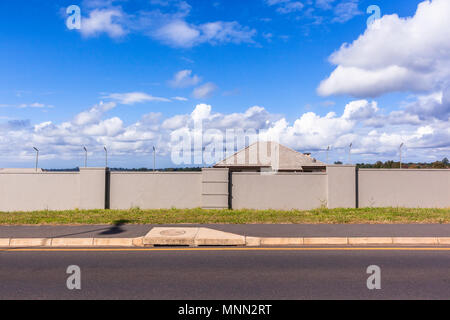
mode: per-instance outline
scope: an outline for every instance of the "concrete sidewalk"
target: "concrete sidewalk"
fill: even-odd
[[[315,225],[297,224],[275,225],[266,224],[262,225],[225,225],[217,224],[205,225],[191,224],[181,225],[94,225],[72,226],[0,226],[0,238],[130,238],[141,237],[147,234],[151,229],[160,227],[171,228],[185,227],[188,228],[205,228],[252,237],[284,237],[288,238],[297,237],[450,237],[450,224],[420,224],[398,225],[369,225],[365,224],[357,225]]]
[[[388,226],[335,226],[323,225],[310,227],[322,232],[329,231],[323,236],[317,233],[313,236],[297,233],[293,236],[286,234],[280,237],[270,236],[255,236],[239,233],[226,232],[218,229],[223,228],[229,229],[237,226],[217,226],[215,229],[195,226],[160,226],[153,228],[149,226],[116,226],[99,227],[47,227],[41,232],[42,227],[4,227],[0,231],[0,248],[52,247],[56,248],[65,247],[126,247],[185,246],[289,246],[344,245],[342,246],[364,245],[450,245],[450,238],[445,227],[437,226],[425,226],[428,232],[434,231],[434,235],[430,233],[423,235],[409,234],[405,236],[398,233],[391,235],[382,234],[383,228]],[[395,227],[403,232],[413,232],[415,228],[424,226],[391,226],[389,232],[394,232]],[[29,230],[35,234],[22,237],[16,233],[25,232]],[[272,225],[270,230],[278,232],[285,227]],[[260,229],[264,226],[239,226],[248,229]],[[333,229],[336,232],[347,232],[343,235],[336,236],[329,232]],[[350,231],[358,231],[357,235],[352,235]],[[10,234],[4,234],[5,228]],[[319,230],[320,226],[324,230]],[[47,232],[44,236],[42,232]],[[40,231],[39,235],[35,235]]]
[[[93,225],[71,226],[49,226],[45,225],[43,226],[0,226],[0,238],[132,238],[144,236],[155,226],[147,225]]]

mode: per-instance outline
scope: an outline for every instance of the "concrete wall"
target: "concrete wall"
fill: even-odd
[[[355,208],[357,203],[356,182],[356,167],[350,165],[344,166],[341,165],[337,166],[327,166],[327,200],[328,208],[332,209],[337,208]]]
[[[202,178],[202,208],[207,209],[229,209],[229,169],[203,169]]]
[[[83,210],[94,209],[105,209],[106,185],[106,168],[80,168],[80,201],[79,208]]]
[[[80,177],[79,173],[31,173],[4,173],[0,174],[0,211],[22,211],[49,210],[65,210],[79,208],[80,200]]]
[[[372,169],[360,169],[358,175],[358,199],[359,207],[395,207],[426,208],[450,208],[450,170],[428,170],[422,169],[418,170]]]
[[[281,173],[274,175],[262,175],[259,173],[232,173],[232,205],[233,209],[276,209],[280,210],[301,209],[309,209],[318,208],[327,204],[327,175],[324,173]]]
[[[110,209],[128,209],[136,207],[143,209],[188,208],[196,208],[202,206],[202,172],[174,173],[145,173],[123,172],[111,172],[110,177]]]
[[[33,172],[29,170],[0,170],[0,211],[68,210],[73,209],[127,209],[138,207],[145,209],[194,208],[201,207],[208,209],[227,209],[231,203],[233,209],[311,209],[326,206],[330,208],[381,207],[399,207],[450,208],[450,170],[382,170],[368,169],[356,170],[354,166],[329,166],[326,173],[281,173],[277,174],[245,173],[232,173],[230,182],[228,169],[205,169],[201,172],[147,173],[137,172],[107,172],[105,168],[85,168],[79,172],[63,173]]]

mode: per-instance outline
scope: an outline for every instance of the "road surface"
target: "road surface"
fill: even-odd
[[[275,299],[450,299],[450,249],[441,248],[388,248],[384,249],[368,248],[273,248],[269,249],[249,248],[203,248],[199,249],[179,248],[116,250],[64,250],[44,251],[40,249],[11,251],[0,251],[0,299],[188,299],[192,300],[229,299],[250,299],[254,300]],[[66,272],[69,265],[78,265],[81,270],[81,290],[67,290],[66,281],[69,276]],[[367,290],[367,268],[373,264],[381,268],[381,290]]]

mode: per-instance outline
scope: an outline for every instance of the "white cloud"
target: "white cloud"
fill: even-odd
[[[170,118],[166,120],[162,123],[162,128],[167,130],[171,130],[178,129],[184,126],[188,117],[184,115],[177,115],[175,116]]]
[[[195,89],[194,90],[192,94],[194,98],[199,99],[207,98],[210,97],[217,88],[217,86],[213,83],[209,82]]]
[[[214,45],[226,43],[234,43],[238,44],[243,43],[254,43],[253,37],[256,35],[256,30],[241,26],[238,22],[225,22],[221,21],[213,22],[197,25],[189,24],[183,20],[174,20],[162,26],[152,34],[155,38],[168,45],[175,47],[189,48],[204,43],[209,43]]]
[[[84,7],[91,8],[105,8],[110,7],[116,2],[119,0],[83,0],[82,4]]]
[[[354,146],[354,158],[366,162],[381,160],[396,159],[399,144],[404,142],[408,150],[414,151],[405,155],[408,160],[424,161],[431,156],[438,160],[450,155],[450,102],[448,91],[419,97],[386,114],[378,105],[376,101],[358,100],[348,103],[341,113],[333,112],[323,115],[313,112],[304,113],[292,122],[278,115],[272,114],[260,106],[249,107],[246,111],[226,114],[214,112],[212,105],[198,104],[191,113],[177,114],[165,119],[158,113],[145,114],[138,122],[126,125],[120,117],[107,115],[116,107],[118,102],[100,103],[87,110],[80,113],[68,121],[57,123],[49,121],[33,124],[25,120],[6,120],[0,123],[0,160],[10,163],[19,163],[21,159],[32,159],[32,146],[38,146],[46,156],[56,159],[77,159],[80,153],[80,145],[86,145],[91,150],[101,154],[103,145],[107,145],[114,157],[121,157],[129,161],[139,155],[148,154],[153,145],[157,145],[160,153],[168,155],[174,145],[170,138],[178,133],[195,131],[195,123],[201,120],[204,132],[206,132],[205,141],[210,141],[230,129],[241,130],[260,130],[268,136],[279,135],[281,143],[301,151],[312,151],[315,157],[324,160],[325,153],[320,153],[330,144],[333,148],[333,153],[338,159],[346,161],[346,149],[352,141]]]
[[[288,14],[294,12],[301,11],[305,6],[302,2],[298,1],[284,0],[266,0],[267,5],[272,6],[277,6],[277,7],[276,11],[281,14]]]
[[[34,127],[34,131],[37,132],[38,132],[52,125],[52,122],[50,121],[46,122],[45,122],[35,125]]]
[[[123,131],[123,121],[119,118],[115,117],[113,118],[101,121],[99,123],[85,128],[83,132],[85,135],[92,136],[107,136],[109,137],[116,136]]]
[[[339,65],[328,78],[320,84],[318,91],[322,96],[329,96],[335,94],[349,94],[356,97],[364,97],[368,96],[373,97],[381,95],[388,92],[397,91],[412,91],[419,92],[428,90],[432,88],[432,83],[433,79],[422,74],[406,68],[394,65],[381,69],[377,69],[373,70],[355,67],[346,67]],[[419,76],[424,81],[416,81]]]
[[[336,94],[347,94],[357,97],[375,97],[386,93],[399,91],[420,92],[432,92],[442,90],[447,86],[450,75],[450,22],[448,15],[450,11],[450,2],[446,0],[435,0],[421,2],[414,17],[408,18],[401,18],[396,15],[387,15],[382,17],[377,24],[367,28],[364,34],[350,44],[345,44],[330,57],[330,61],[337,67],[326,80],[321,83],[318,89],[319,94],[326,96]]]
[[[34,103],[26,104],[26,103],[15,106],[13,105],[0,105],[0,107],[16,107],[20,109],[30,108],[45,109],[50,109],[55,107],[52,105],[36,102]]]
[[[154,37],[159,40],[166,44],[171,45],[177,47],[192,47],[198,40],[200,36],[200,31],[193,26],[191,26],[183,20],[176,20],[164,25],[160,28],[154,33]]]
[[[316,0],[316,6],[319,8],[326,10],[328,10],[332,8],[332,3],[336,0]]]
[[[290,2],[286,3],[278,8],[277,7],[277,12],[281,13],[282,14],[286,14],[294,12],[300,11],[304,8],[304,4],[298,1],[292,1],[294,2]]]
[[[201,80],[201,78],[200,77],[196,75],[192,75],[192,70],[181,70],[174,75],[174,77],[169,83],[172,87],[177,88],[184,88],[197,85]]]
[[[450,88],[448,88],[443,92],[436,92],[429,95],[419,96],[416,101],[407,104],[404,113],[412,115],[416,115],[419,119],[424,120],[446,120],[450,118]]]
[[[359,100],[357,101],[353,101],[348,104],[345,109],[344,113],[342,117],[345,119],[356,120],[364,120],[369,119],[375,116],[379,110],[376,101],[369,102],[366,100]]]
[[[333,20],[333,22],[345,23],[346,22],[350,20],[355,16],[363,14],[358,8],[358,1],[360,0],[348,0],[340,3],[335,7],[334,12],[335,16]]]
[[[155,97],[151,95],[145,93],[139,92],[133,92],[129,93],[115,93],[103,96],[104,99],[111,99],[116,101],[121,104],[130,105],[138,103],[147,102],[170,102],[170,100],[166,98],[159,97]]]
[[[81,126],[92,123],[97,122],[100,120],[104,113],[116,107],[117,104],[114,102],[106,103],[100,102],[99,104],[86,111],[84,111],[80,113],[74,118],[73,123],[78,126]]]
[[[213,44],[228,43],[234,43],[238,44],[243,43],[254,43],[253,38],[256,34],[256,30],[241,26],[237,21],[229,22],[217,21],[203,24],[198,27],[202,31],[200,39],[200,42],[208,42]]]
[[[189,23],[187,19],[192,8],[186,1],[153,1],[148,4],[160,6],[158,9],[141,7],[139,11],[131,12],[125,12],[115,1],[93,0],[82,3],[89,15],[82,18],[81,34],[86,37],[92,37],[105,33],[112,38],[120,38],[130,33],[141,33],[172,47],[189,48],[200,44],[207,43],[214,45],[229,43],[254,43],[253,39],[256,34],[255,30],[241,25],[236,21],[216,21],[204,23]]]
[[[122,37],[129,32],[125,29],[123,21],[125,16],[124,12],[119,8],[113,7],[115,8],[99,9],[95,9],[90,12],[88,17],[83,17],[80,31],[82,35],[86,37],[90,37],[97,36],[103,33],[107,34],[112,38],[118,38]]]
[[[210,118],[212,107],[211,105],[202,104],[198,104],[200,105],[197,105],[191,115],[192,120],[194,121],[198,121],[207,120]]]
[[[189,100],[190,99],[188,99],[184,97],[180,97],[176,96],[178,97],[172,97],[173,100],[185,102]]]
[[[267,5],[274,8],[280,14],[296,14],[296,20],[309,20],[309,25],[318,25],[324,23],[344,23],[359,15],[364,13],[358,9],[359,0],[306,0],[302,1],[290,0],[263,0]],[[331,14],[325,11],[332,11]]]

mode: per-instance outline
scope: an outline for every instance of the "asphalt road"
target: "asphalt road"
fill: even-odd
[[[154,227],[204,227],[247,236],[264,237],[450,237],[450,224],[424,224],[390,225],[369,225],[365,224],[355,225],[328,225],[324,224],[320,225],[296,224],[274,225],[269,224],[257,225],[187,225],[119,225],[115,226],[107,225],[65,226],[0,226],[0,238],[43,238],[66,237],[72,238],[107,237],[115,237],[119,238],[138,237],[143,236],[147,233]]]
[[[154,249],[126,251],[0,251],[0,299],[187,299],[191,300],[230,299],[246,300],[283,299],[450,299],[450,251],[436,249],[428,250],[419,249],[383,250],[364,249],[352,250],[309,249],[265,250],[253,249],[214,248],[210,249]],[[81,291],[71,291],[66,288],[66,270],[69,265],[78,265],[81,269]],[[381,267],[381,290],[368,291],[366,284],[369,275],[365,272],[370,264]]]

